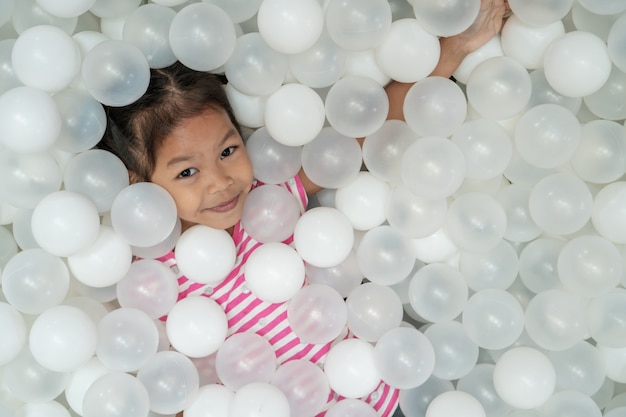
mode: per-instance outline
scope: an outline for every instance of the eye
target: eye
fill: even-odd
[[[227,148],[220,154],[221,159],[223,159],[231,155],[234,153],[237,147],[235,146],[231,146]]]
[[[184,178],[189,177],[197,173],[197,169],[193,168],[188,168],[184,170],[180,172],[181,173],[177,176],[180,178]]]

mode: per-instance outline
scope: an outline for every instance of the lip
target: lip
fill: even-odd
[[[221,213],[230,211],[236,207],[238,203],[240,197],[239,194],[230,200],[215,206],[207,209],[208,210]]]

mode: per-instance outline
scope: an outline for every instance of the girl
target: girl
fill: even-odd
[[[239,332],[254,332],[266,338],[274,349],[279,364],[295,359],[306,359],[322,365],[331,343],[320,345],[301,343],[288,324],[286,303],[272,304],[258,299],[246,288],[243,268],[248,257],[261,244],[247,235],[239,223],[246,198],[252,188],[263,185],[254,181],[252,169],[238,123],[217,77],[185,68],[182,64],[177,63],[167,68],[153,70],[147,93],[137,101],[122,108],[107,108],[108,122],[107,131],[99,146],[117,155],[127,166],[132,182],[149,181],[164,187],[173,196],[184,231],[195,223],[226,230],[231,234],[237,249],[237,259],[234,269],[224,281],[214,288],[190,280],[178,273],[179,299],[192,295],[211,296],[224,310],[228,319],[229,335]],[[503,0],[482,0],[480,13],[474,24],[464,33],[441,40],[441,59],[433,74],[449,77],[468,53],[476,49],[499,32],[508,8]],[[398,401],[398,391],[381,382],[377,389],[364,399],[382,416],[392,416]],[[302,172],[283,186],[297,198],[303,212],[307,204],[307,195],[320,190]],[[411,85],[393,82],[386,88],[390,102],[389,118],[403,119],[402,108],[403,99]],[[176,261],[172,252],[159,259],[177,272]],[[333,394],[328,403],[338,400]]]

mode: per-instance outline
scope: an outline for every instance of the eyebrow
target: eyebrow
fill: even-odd
[[[174,157],[169,160],[165,166],[169,167],[176,164],[181,162],[185,162],[190,160],[194,157],[191,155],[182,155],[180,156]],[[218,147],[223,145],[232,135],[237,133],[236,128],[230,128],[220,140],[217,145]]]

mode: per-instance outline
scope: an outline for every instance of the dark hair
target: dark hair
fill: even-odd
[[[148,181],[154,169],[156,152],[166,136],[184,120],[199,115],[209,109],[224,110],[237,130],[241,132],[223,87],[223,79],[216,75],[192,70],[178,62],[170,66],[160,69],[152,69],[149,85],[146,93],[136,101],[128,105],[120,107],[105,107],[107,118],[106,132],[97,147],[109,151],[118,156],[134,176],[135,181]]]

